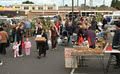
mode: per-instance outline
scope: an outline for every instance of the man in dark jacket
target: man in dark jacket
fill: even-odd
[[[113,38],[112,48],[115,49],[120,50],[120,20],[116,25],[116,30],[115,34]],[[116,56],[116,66],[113,68],[117,69],[120,68],[120,53],[114,53],[116,54],[112,54]]]

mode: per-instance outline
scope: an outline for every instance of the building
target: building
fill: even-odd
[[[5,16],[12,16],[10,17],[15,16],[24,16],[25,14],[25,12],[20,10],[16,8],[12,8],[12,6],[7,6],[3,7],[0,7],[0,15]]]
[[[25,11],[26,14],[33,10],[35,11],[46,10],[58,10],[58,8],[56,4],[14,4],[12,5],[14,9],[15,8],[16,8],[20,10]]]

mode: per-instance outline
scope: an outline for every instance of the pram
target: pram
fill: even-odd
[[[60,45],[68,45],[68,32],[67,31],[63,31],[61,39],[62,40],[62,44]]]

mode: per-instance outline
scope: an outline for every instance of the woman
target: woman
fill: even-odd
[[[57,35],[57,30],[54,24],[50,27],[50,32],[49,30],[50,36],[49,35],[50,38],[48,39],[51,39],[52,45],[52,50],[56,50],[58,48],[56,48],[58,33]]]
[[[39,54],[38,58],[40,59],[42,54],[44,54],[44,58],[46,55],[46,50],[48,50],[48,45],[47,40],[48,42],[47,34],[45,33],[45,29],[43,27],[40,35],[43,37],[45,37],[46,40],[41,42],[38,42]]]
[[[19,47],[19,55],[22,56],[23,56],[22,53],[22,42],[24,37],[24,32],[23,28],[24,22],[21,22],[18,29],[17,30],[17,42],[20,43],[21,43],[21,45]]]

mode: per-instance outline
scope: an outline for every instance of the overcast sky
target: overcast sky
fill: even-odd
[[[62,6],[63,4],[63,0],[30,0],[28,1],[32,1],[36,4],[49,4],[54,3],[58,5],[58,6]],[[24,1],[27,1],[25,0],[0,0],[0,5],[6,6],[10,5],[15,4],[15,3],[20,4]],[[98,6],[103,4],[103,0],[93,0],[93,6]],[[64,0],[64,4],[68,4],[70,7],[72,4],[72,0]],[[105,5],[110,6],[111,2],[111,0],[105,0]],[[84,3],[84,0],[79,0],[80,2],[79,3],[80,5]],[[90,5],[90,0],[85,0],[87,1],[87,5]],[[74,4],[77,5],[77,0],[74,0]]]

